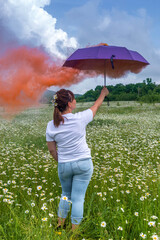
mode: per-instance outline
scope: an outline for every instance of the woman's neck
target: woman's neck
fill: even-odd
[[[70,113],[72,113],[72,110],[70,109],[65,110],[67,111],[62,112],[62,115]]]

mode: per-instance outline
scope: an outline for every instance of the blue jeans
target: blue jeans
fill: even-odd
[[[58,174],[62,187],[62,195],[60,200],[58,212],[58,216],[62,218],[66,218],[70,210],[70,206],[72,202],[71,220],[72,224],[80,224],[83,218],[83,209],[85,194],[93,172],[93,164],[91,159],[89,158],[90,159],[85,159],[72,162],[60,163],[58,163]]]

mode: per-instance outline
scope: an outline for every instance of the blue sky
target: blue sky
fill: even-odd
[[[160,18],[160,13],[159,15],[160,7],[160,1],[158,0],[153,1],[149,0],[136,0],[132,1],[128,0],[115,0],[117,1],[109,0],[93,0],[89,1],[85,0],[77,1],[79,0],[70,0],[66,1],[62,0],[52,0],[50,4],[50,5],[45,8],[50,14],[57,18],[57,27],[64,27],[64,29],[67,29],[66,25],[68,23],[63,21],[64,16],[66,18],[68,14],[69,13],[75,10],[77,11],[79,9],[83,7],[87,9],[87,5],[89,2],[93,5],[97,6],[97,12],[102,13],[106,11],[106,12],[110,12],[114,9],[120,12],[125,12],[132,16],[136,16],[139,11],[143,10],[147,13],[146,14],[150,19],[152,26],[151,32],[153,36],[152,37],[154,44],[158,46],[159,44],[159,39],[155,36],[160,36],[160,24],[159,26]],[[88,15],[90,15],[89,12]],[[74,22],[73,25],[74,27]]]
[[[111,0],[35,0],[0,0],[0,21],[1,37],[1,42],[7,39],[7,41],[18,42],[18,44],[25,44],[31,46],[43,46],[46,51],[51,55],[55,55],[64,59],[76,49],[80,47],[85,47],[88,45],[94,45],[104,41],[110,45],[125,46],[130,49],[138,51],[141,54],[150,62],[150,66],[145,69],[138,75],[130,74],[120,79],[107,79],[107,84],[128,83],[141,82],[149,76],[155,83],[160,84],[160,27],[160,16],[159,12],[160,8],[160,0],[153,1],[149,0]],[[98,84],[102,86],[103,82],[102,76],[95,79],[87,79],[80,83],[70,87],[76,93],[82,93],[92,88],[94,89]]]

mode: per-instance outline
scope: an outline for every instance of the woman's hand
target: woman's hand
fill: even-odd
[[[58,158],[56,146],[56,142],[54,141],[52,142],[47,142],[48,149],[53,158],[58,162]]]
[[[101,91],[102,96],[106,97],[109,93],[108,89],[104,86],[102,90]]]
[[[106,87],[102,87],[104,88],[102,89],[100,95],[97,100],[96,100],[94,104],[90,109],[91,109],[93,113],[93,118],[95,116],[97,111],[103,102],[105,97],[109,94],[109,92],[107,88]]]

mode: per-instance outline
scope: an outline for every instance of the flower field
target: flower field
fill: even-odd
[[[87,127],[87,141],[92,153],[92,158],[94,166],[94,173],[86,194],[84,209],[84,218],[79,228],[75,234],[72,234],[71,229],[70,216],[66,219],[67,225],[66,230],[56,231],[55,227],[57,223],[57,209],[61,193],[61,188],[57,173],[57,164],[50,155],[47,149],[45,138],[45,132],[48,121],[52,119],[53,111],[53,106],[41,106],[37,108],[31,108],[19,114],[10,120],[3,119],[4,112],[0,108],[0,217],[0,239],[11,240],[29,240],[74,239],[93,240],[91,239],[121,240],[160,239],[160,105],[141,104],[133,102],[111,102],[109,107],[105,102],[98,112],[95,118]],[[78,103],[76,111],[80,111],[86,109],[91,106],[91,103]]]

